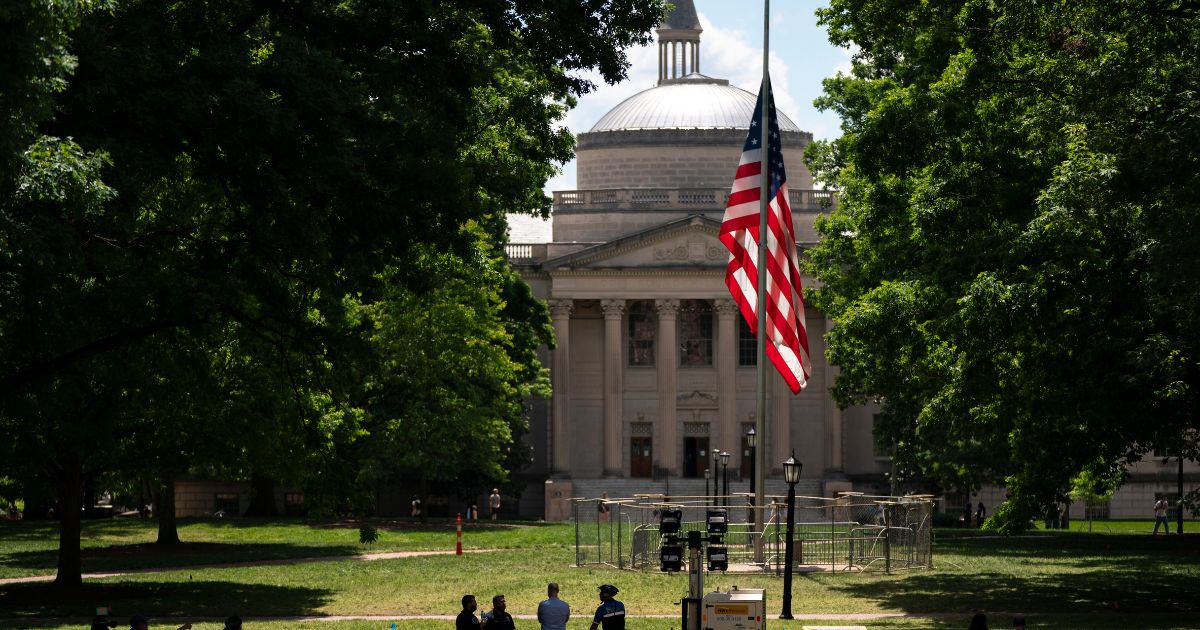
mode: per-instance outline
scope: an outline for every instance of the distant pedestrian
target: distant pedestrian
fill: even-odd
[[[477,504],[472,503],[468,510],[468,520],[473,521],[478,520],[478,509]]]
[[[1153,534],[1157,535],[1160,523],[1164,530],[1164,534],[1170,534],[1170,526],[1167,519],[1168,503],[1165,498],[1159,498],[1154,505],[1155,522],[1154,527]]]
[[[986,509],[982,501],[980,501],[975,512],[976,528],[981,528],[986,518]]]
[[[231,616],[226,619],[224,630],[242,630],[242,619],[238,616]]]
[[[595,630],[602,626],[603,630],[624,630],[626,613],[623,603],[615,599],[615,595],[619,592],[618,588],[610,584],[604,584],[599,587],[599,596],[602,603],[597,609],[590,630]]]
[[[491,612],[483,614],[482,627],[487,630],[515,630],[514,621],[511,615],[506,612],[506,602],[504,594],[495,595],[492,600],[493,608]]]
[[[498,488],[494,488],[489,498],[490,515],[492,521],[497,521],[501,507],[501,497]]]
[[[988,630],[987,617],[982,613],[976,613],[971,620],[967,630]]]
[[[455,630],[480,630],[481,627],[479,619],[473,614],[477,607],[477,602],[475,596],[471,594],[461,596],[462,610],[456,618],[455,625]]]
[[[412,518],[420,518],[422,513],[422,504],[420,499],[417,495],[413,495],[411,506],[411,514]]]
[[[969,498],[963,509],[963,514],[960,520],[960,527],[969,528],[971,524],[972,514],[972,507]]]
[[[540,603],[537,610],[537,616],[541,630],[564,630],[570,617],[570,606],[558,597],[559,591],[559,585],[553,581],[547,585],[547,594],[548,598]]]
[[[608,493],[604,490],[598,505],[599,520],[602,522],[609,522],[610,514],[610,507],[608,503]]]

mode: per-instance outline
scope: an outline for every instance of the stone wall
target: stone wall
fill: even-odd
[[[577,150],[577,190],[640,188],[726,188],[731,185],[741,153],[741,140],[730,144],[699,146],[674,144],[657,146],[635,145],[617,145]],[[812,180],[803,161],[804,143],[784,149],[784,157],[788,175],[788,186],[793,189],[810,189]]]

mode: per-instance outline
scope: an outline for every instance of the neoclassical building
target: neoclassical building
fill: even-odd
[[[728,253],[716,237],[757,95],[701,73],[701,28],[692,2],[676,2],[676,8],[659,28],[658,84],[617,105],[577,139],[577,190],[555,192],[550,243],[513,243],[508,252],[535,292],[549,303],[558,345],[544,357],[551,370],[554,396],[546,405],[536,407],[532,416],[535,457],[530,483],[550,478],[549,496],[597,496],[603,490],[623,495],[635,491],[703,492],[713,450],[730,452],[731,491],[746,491],[750,463],[744,434],[755,423],[755,342],[738,313],[723,280]],[[771,367],[767,431],[757,450],[776,472],[793,449],[804,464],[805,490],[812,494],[848,488],[846,471],[882,471],[885,463],[846,445],[871,442],[870,409],[839,410],[827,393],[833,375],[823,357],[823,334],[831,323],[811,308],[806,311],[814,368],[809,389],[794,397]],[[802,248],[815,242],[813,219],[833,200],[826,192],[814,190],[802,157],[813,136],[783,115],[779,117],[797,235]],[[525,498],[526,512],[555,508]]]
[[[553,399],[532,405],[530,438],[535,460],[522,475],[527,484],[519,508],[524,516],[566,517],[562,500],[571,496],[628,496],[637,492],[703,493],[713,452],[729,451],[730,492],[747,492],[750,466],[746,432],[756,421],[756,342],[741,319],[723,281],[728,252],[716,238],[757,95],[702,73],[701,27],[691,0],[678,0],[658,33],[658,83],[617,105],[577,139],[577,189],[553,192],[550,242],[513,242],[507,250],[511,262],[550,308],[558,345],[542,355],[552,374]],[[755,451],[769,462],[768,492],[784,492],[780,465],[793,451],[804,466],[800,494],[827,496],[846,490],[887,493],[890,460],[872,436],[876,409],[867,406],[840,410],[828,393],[835,374],[825,359],[824,336],[833,323],[809,305],[805,310],[813,369],[807,389],[794,397],[770,365],[766,434]],[[814,219],[835,201],[827,191],[814,190],[802,157],[813,137],[781,113],[779,123],[800,252],[815,243]],[[1147,463],[1132,472],[1143,480],[1126,486],[1114,501],[1114,515],[1146,516],[1140,504],[1158,491],[1174,493],[1174,465]],[[1004,493],[988,488],[980,497],[993,509]],[[949,497],[949,507],[965,499]]]

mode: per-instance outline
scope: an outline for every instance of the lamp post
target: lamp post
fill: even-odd
[[[780,619],[793,619],[791,608],[791,598],[793,563],[793,540],[794,520],[795,486],[801,478],[802,463],[795,461],[793,449],[792,456],[783,463],[785,480],[788,486],[786,533],[785,548],[785,565],[783,603],[782,611],[780,615]]]
[[[749,491],[752,497],[750,500],[751,507],[750,512],[749,523],[753,526],[755,522],[755,511],[753,505],[754,501],[753,497],[756,496],[756,488],[755,484],[756,478],[756,465],[755,465],[757,434],[755,428],[750,426],[745,435],[749,453],[750,468]]]
[[[706,503],[711,504],[712,500],[711,498],[714,493],[710,494],[709,489],[709,481],[712,476],[712,471],[710,467],[706,467],[704,471],[704,475],[706,486],[705,493],[706,499]]]
[[[722,466],[723,480],[723,488],[722,495],[723,495],[726,507],[728,507],[728,496],[729,492],[728,481],[728,464],[730,457],[730,453],[726,451],[721,451],[719,458]]]
[[[716,499],[720,494],[720,470],[719,466],[720,462],[720,450],[715,448],[712,451],[712,462],[711,466],[713,482],[713,506],[716,507],[721,503]]]

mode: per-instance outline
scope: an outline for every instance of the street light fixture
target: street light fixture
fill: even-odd
[[[719,458],[722,466],[723,478],[723,492],[722,492],[726,506],[728,506],[728,497],[729,493],[728,480],[728,464],[730,457],[730,453],[726,451],[721,451]]]
[[[756,431],[754,427],[749,427],[745,435],[747,444],[749,451],[750,471],[749,488],[749,492],[751,496],[750,503],[752,507],[749,512],[749,521],[752,531],[755,520],[755,511],[753,507],[754,499],[756,496],[756,457],[757,435]]]
[[[720,450],[715,448],[711,450],[712,456],[712,463],[711,467],[713,480],[713,506],[716,507],[720,505],[720,501],[716,498],[720,495]]]
[[[791,457],[783,463],[785,481],[788,485],[787,511],[785,553],[785,564],[783,606],[780,619],[793,619],[791,608],[791,599],[793,564],[793,551],[795,488],[800,479],[803,464],[795,460],[794,449]]]

